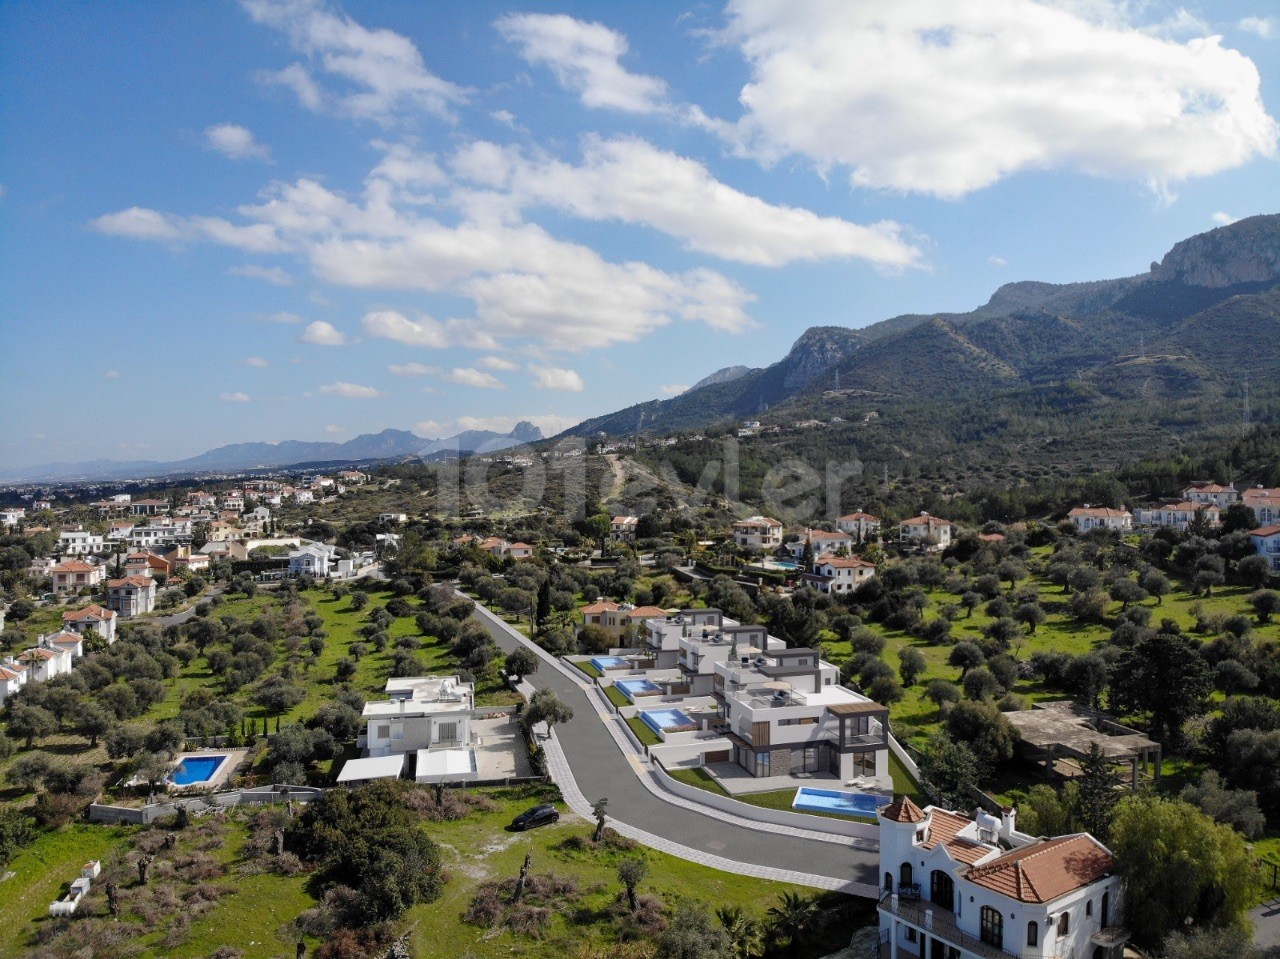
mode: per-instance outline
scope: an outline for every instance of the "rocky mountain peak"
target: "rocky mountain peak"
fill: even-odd
[[[828,368],[846,358],[860,347],[863,339],[858,332],[847,327],[811,327],[799,337],[784,360],[786,371],[783,385],[788,390],[798,389],[807,385]]]
[[[1194,236],[1175,244],[1159,263],[1152,263],[1151,279],[1180,282],[1190,286],[1220,288],[1245,283],[1273,282],[1280,279],[1280,215],[1273,214],[1250,217],[1205,233]]]

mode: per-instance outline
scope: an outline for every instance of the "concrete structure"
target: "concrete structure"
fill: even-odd
[[[1017,832],[1015,810],[1009,809],[1000,817],[980,812],[973,818],[932,805],[922,809],[905,796],[880,810],[880,866],[882,890],[878,908],[882,956],[892,959],[1007,959],[1012,956],[1028,959],[1121,959],[1128,932],[1118,925],[1123,889],[1111,851],[1086,832],[1042,840]]]
[[[1082,507],[1073,508],[1068,514],[1068,518],[1079,531],[1086,532],[1095,529],[1109,529],[1119,531],[1132,530],[1134,516],[1125,508],[1093,507],[1087,504]]]
[[[923,512],[918,516],[903,521],[899,528],[899,539],[902,543],[917,546],[927,551],[943,550],[950,545],[952,537],[952,524],[948,521]]]
[[[735,544],[743,548],[769,552],[782,545],[784,530],[782,523],[774,519],[758,515],[733,523],[733,536]]]
[[[1154,527],[1172,526],[1184,531],[1200,516],[1211,525],[1218,525],[1220,518],[1220,510],[1216,505],[1197,502],[1185,501],[1168,501],[1158,506],[1136,510],[1134,520],[1138,525]]]
[[[456,676],[389,678],[385,688],[390,700],[366,702],[362,715],[367,724],[365,743],[369,756],[375,757],[421,750],[456,748],[471,745],[470,726],[474,704],[474,684],[461,682]]]
[[[80,528],[61,531],[59,535],[59,549],[63,555],[78,556],[106,552],[106,539],[103,535],[94,533]]]
[[[769,635],[763,625],[744,626],[723,615],[717,624],[690,628],[682,631],[678,644],[677,666],[682,674],[691,696],[711,696],[715,685],[717,663],[741,662],[743,657],[752,660],[765,653],[785,650],[785,642]]]
[[[849,533],[842,531],[833,532],[822,530],[806,529],[797,541],[787,545],[788,552],[797,560],[803,557],[806,545],[810,547],[812,554],[815,558],[824,554],[835,554],[842,550],[847,553],[855,544],[855,540]]]
[[[339,785],[382,779],[397,779],[402,776],[408,756],[402,752],[381,756],[349,759],[343,766],[336,780]]]
[[[0,510],[0,525],[7,527],[13,527],[22,522],[26,514],[25,508],[19,507]]]
[[[308,542],[288,554],[288,572],[290,576],[307,576],[317,578],[327,578],[333,573],[336,560],[336,548],[326,544]]]
[[[1210,482],[1203,481],[1193,483],[1180,492],[1184,500],[1200,504],[1211,504],[1223,511],[1235,503],[1240,502],[1241,492],[1235,489],[1234,482],[1225,486]]]
[[[1080,761],[1089,756],[1093,745],[1097,746],[1110,763],[1129,764],[1131,785],[1136,789],[1140,774],[1146,775],[1150,769],[1158,784],[1161,770],[1161,747],[1158,743],[1136,730],[1121,725],[1102,712],[1070,701],[1036,703],[1031,709],[1002,713],[1020,734],[1019,750],[1029,759],[1042,764],[1047,775],[1071,776],[1079,770],[1074,764],[1058,762],[1063,759]]]

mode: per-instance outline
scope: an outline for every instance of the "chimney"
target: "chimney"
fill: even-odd
[[[1001,817],[1001,824],[1000,835],[1008,840],[1016,829],[1016,821],[1017,811],[1014,806],[1007,806],[1002,808]]]

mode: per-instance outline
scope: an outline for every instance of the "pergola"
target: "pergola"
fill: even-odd
[[[1154,780],[1160,782],[1161,745],[1145,735],[1115,722],[1099,710],[1094,710],[1071,701],[1055,701],[1036,704],[1032,709],[1005,713],[1005,717],[1020,733],[1023,749],[1031,759],[1044,762],[1047,775],[1053,773],[1056,759],[1066,757],[1082,760],[1090,755],[1092,747],[1096,745],[1109,762],[1129,764],[1131,786],[1136,789],[1140,773],[1147,776],[1150,763],[1154,765]]]

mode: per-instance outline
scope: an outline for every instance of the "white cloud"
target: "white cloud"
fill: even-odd
[[[278,267],[265,267],[253,264],[246,264],[229,268],[228,272],[233,275],[249,278],[260,279],[278,286],[288,286],[293,284],[293,276],[283,269]]]
[[[516,370],[520,367],[516,362],[497,356],[485,356],[478,361],[478,365],[493,370],[510,372]]]
[[[327,321],[313,321],[298,338],[299,342],[325,346],[342,346],[348,342],[346,336]]]
[[[660,386],[660,391],[663,396],[676,396],[685,392],[690,388],[688,384],[679,384],[675,385],[664,385]]]
[[[1232,215],[1228,213],[1219,211],[1212,214],[1212,221],[1219,226],[1226,226],[1238,221],[1240,218]]]
[[[774,205],[719,182],[702,163],[658,149],[643,140],[587,138],[583,144],[584,160],[580,167],[547,158],[528,160],[515,149],[504,150],[482,141],[461,149],[454,159],[459,174],[491,187],[507,190],[516,205],[549,204],[590,220],[619,220],[647,225],[685,241],[688,247],[731,260],[775,267],[799,260],[857,257],[892,269],[919,265],[923,254],[898,224],[887,220],[867,227],[834,217],[821,217],[806,209]]]
[[[996,255],[989,255],[987,259],[990,264],[999,267],[1003,267],[1007,265],[1007,260]]]
[[[426,365],[420,363],[413,362],[404,364],[393,364],[388,366],[388,370],[395,375],[402,376],[414,376],[437,375],[442,371],[439,367]]]
[[[1280,35],[1280,22],[1274,19],[1254,16],[1250,16],[1239,20],[1238,27],[1243,30],[1253,33],[1262,39],[1270,39]]]
[[[447,377],[451,382],[472,387],[486,389],[505,389],[505,385],[491,374],[472,368],[454,368]]]
[[[237,225],[218,217],[196,217],[188,218],[138,207],[131,208],[103,215],[90,222],[90,227],[102,233],[139,239],[177,242],[206,240],[247,251],[261,253],[281,252],[288,249],[271,225],[263,223]]]
[[[533,386],[537,389],[546,389],[573,392],[582,392],[585,387],[581,376],[575,371],[570,369],[530,365],[529,370],[534,376]]]
[[[254,356],[252,356],[245,359],[244,363],[251,367],[262,369],[268,368],[271,364],[266,358]]]
[[[110,379],[117,379],[121,378],[122,374],[119,370],[112,369],[104,372],[103,377]]]
[[[233,160],[248,159],[271,160],[271,148],[257,142],[252,132],[244,126],[228,123],[208,127],[205,131],[205,143],[208,148],[216,151]]]
[[[561,86],[580,95],[582,102],[586,107],[615,109],[635,113],[652,113],[665,109],[666,85],[660,78],[630,73],[619,62],[629,49],[625,36],[601,24],[578,20],[564,14],[511,14],[501,18],[494,24],[505,39],[520,46],[523,59],[532,64],[546,66],[551,69]]]
[[[250,396],[242,392],[224,392],[219,395],[219,400],[226,402],[245,403],[250,402]]]
[[[420,53],[410,38],[386,29],[368,29],[344,15],[330,11],[321,0],[241,0],[253,20],[286,33],[294,50],[308,57],[312,65],[327,76],[333,87],[323,88],[310,68],[298,62],[276,72],[263,74],[263,79],[291,88],[305,107],[314,111],[325,109],[343,115],[386,122],[404,113],[424,112],[445,119],[453,119],[451,107],[466,100],[468,91],[431,73],[425,66]]]
[[[491,111],[489,115],[491,119],[503,125],[513,129],[517,129],[516,119],[516,115],[505,109],[499,110]]]
[[[324,428],[324,432],[327,434],[334,435],[343,434],[347,432],[346,428],[333,424],[327,424]]]
[[[339,381],[319,387],[319,393],[345,398],[362,399],[380,398],[388,394],[373,387]]]
[[[1208,23],[1184,8],[1180,8],[1163,20],[1144,27],[1144,31],[1156,36],[1167,37],[1194,37],[1207,36],[1212,32]]]
[[[1095,175],[1135,177],[1156,187],[1238,166],[1255,156],[1275,155],[1278,128],[1261,103],[1257,66],[1242,54],[1222,47],[1220,36],[1180,43],[1153,37],[1123,21],[1124,7],[1010,0],[1000,3],[902,3],[898,0],[733,0],[729,33],[751,65],[752,77],[739,96],[747,112],[732,131],[739,149],[769,163],[794,154],[810,158],[820,170],[847,168],[854,186],[958,197],[1022,170],[1064,168]]]
[[[296,324],[302,322],[302,318],[297,314],[285,311],[280,311],[269,314],[260,314],[258,318],[268,322],[282,324]]]
[[[177,241],[183,238],[182,230],[168,217],[156,211],[138,207],[130,208],[98,217],[89,224],[92,228],[107,234],[140,239]]]
[[[364,333],[370,336],[389,339],[408,345],[436,348],[443,348],[449,344],[449,338],[443,325],[429,317],[423,316],[418,321],[414,321],[395,311],[385,310],[366,313],[361,322],[361,327]]]

